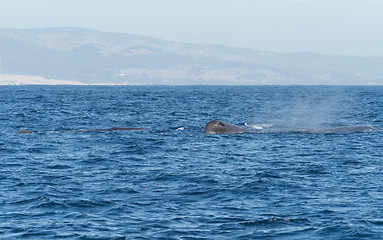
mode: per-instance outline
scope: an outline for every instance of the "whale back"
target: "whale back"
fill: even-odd
[[[353,127],[342,127],[327,129],[318,130],[314,130],[308,131],[311,133],[344,133],[361,132],[366,132],[375,130],[372,127],[368,126],[355,126]]]
[[[237,126],[231,124],[216,120],[211,120],[213,121],[208,122],[205,127],[203,133],[208,134],[234,134],[241,133],[245,132],[245,130]]]

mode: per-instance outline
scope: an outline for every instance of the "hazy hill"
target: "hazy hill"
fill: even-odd
[[[1,70],[1,74],[11,74],[41,76],[48,79],[55,79],[75,81],[90,84],[104,83],[115,84],[245,84],[383,84],[383,57],[370,57],[328,56],[310,53],[280,54],[241,48],[235,48],[213,45],[191,44],[167,41],[153,38],[129,34],[109,33],[77,28],[47,28],[43,29],[0,29]]]

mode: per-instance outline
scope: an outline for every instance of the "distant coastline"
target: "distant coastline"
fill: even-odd
[[[24,75],[12,74],[0,74],[0,85],[85,85],[84,83],[77,81],[61,80],[53,79],[49,79],[39,76]]]
[[[64,80],[52,79],[48,79],[41,76],[24,75],[16,74],[0,74],[0,86],[12,86],[35,85],[40,85],[53,86],[57,85],[78,86],[141,86],[139,85],[145,86],[149,86],[154,84],[138,84],[120,83],[122,84],[116,83],[85,83],[78,81]],[[227,85],[229,84],[222,85],[224,84],[155,84],[156,85],[177,86],[186,86],[207,85],[211,85],[234,86],[265,86],[265,84],[241,85],[237,84]],[[383,82],[382,84],[349,84],[349,86],[383,86]],[[322,84],[299,84],[302,86],[319,86]],[[280,86],[290,86],[285,84]],[[337,84],[343,86],[343,84]],[[268,84],[271,86],[273,84]]]
[[[14,74],[0,74],[0,86],[19,85],[67,85],[76,86],[97,85],[101,85],[105,86],[112,85],[110,86],[126,85],[130,85],[128,84],[122,84],[104,83],[88,84],[78,81],[64,80],[52,79],[48,79],[41,76],[24,75]]]
[[[303,52],[284,54],[248,49],[206,44],[194,44],[168,41],[139,35],[102,32],[88,29],[59,27],[57,28],[31,29],[0,29],[0,39],[1,57],[0,70],[1,76],[0,85],[383,85],[383,57],[328,56],[309,52]]]

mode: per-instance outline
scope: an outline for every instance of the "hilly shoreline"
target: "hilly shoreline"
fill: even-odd
[[[383,85],[383,57],[328,56],[307,52],[284,54],[215,45],[195,44],[168,41],[139,35],[103,32],[88,29],[65,27],[58,28],[28,29],[0,29],[1,65],[1,85],[25,84],[78,85],[99,84],[110,85]]]

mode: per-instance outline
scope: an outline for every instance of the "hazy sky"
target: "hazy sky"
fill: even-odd
[[[308,51],[331,55],[383,56],[383,0],[0,0],[0,28],[34,28],[64,26],[72,26],[112,32],[132,33],[170,40],[194,43],[209,43],[271,51],[283,53],[287,52]]]

